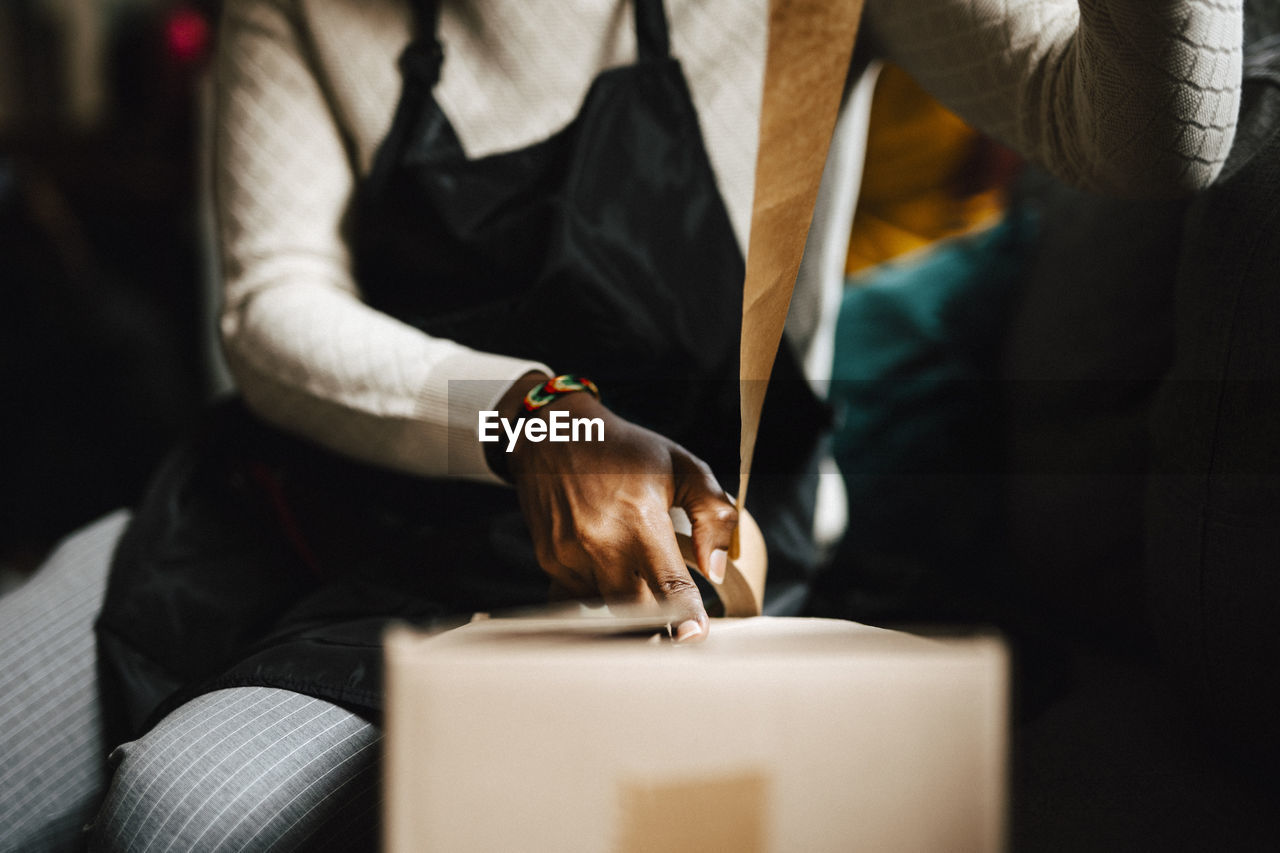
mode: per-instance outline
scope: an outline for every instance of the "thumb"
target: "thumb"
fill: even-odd
[[[674,503],[684,509],[690,520],[698,567],[715,585],[722,583],[726,573],[728,551],[738,520],[738,512],[705,463],[681,449],[673,454],[673,470],[675,477]]]

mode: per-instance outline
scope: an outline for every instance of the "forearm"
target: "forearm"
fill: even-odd
[[[1037,0],[991,3],[974,0],[868,0],[870,24],[884,51],[959,115],[1070,183],[1101,192],[1132,196],[1171,196],[1204,187],[1218,174],[1233,140],[1240,93],[1242,21],[1241,0]]]
[[[493,407],[503,390],[537,363],[475,352],[450,341],[432,338],[365,305],[352,275],[342,227],[358,175],[333,114],[305,57],[309,53],[287,3],[230,1],[221,34],[217,79],[215,159],[215,194],[225,287],[221,329],[229,363],[248,405],[269,421],[337,451],[381,466],[423,475],[492,479],[475,438],[476,410]]]
[[[346,296],[308,285],[283,285],[267,289],[240,312],[224,316],[224,339],[229,362],[247,404],[263,418],[341,453],[387,468],[422,475],[493,479],[476,439],[477,411],[498,408],[498,399],[514,379],[537,365],[523,360],[477,352],[449,341],[429,337]]]

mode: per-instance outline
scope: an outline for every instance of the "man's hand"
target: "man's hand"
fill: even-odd
[[[678,642],[705,638],[708,626],[706,611],[677,545],[669,514],[671,506],[681,506],[690,518],[699,568],[716,582],[723,580],[732,533],[738,514],[706,465],[676,443],[615,415],[587,393],[572,393],[527,416],[546,418],[551,411],[564,410],[573,418],[600,418],[604,423],[604,441],[532,442],[522,438],[506,459],[540,564],[556,585],[577,598],[602,598],[611,605],[656,602],[669,614]],[[499,405],[503,417],[516,417],[523,394],[539,380],[533,373],[517,383]]]

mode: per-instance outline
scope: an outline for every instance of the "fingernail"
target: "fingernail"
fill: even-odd
[[[718,548],[712,551],[710,555],[709,566],[709,577],[712,582],[716,584],[722,583],[725,579],[727,567],[727,550]]]
[[[684,642],[690,640],[700,635],[703,630],[700,624],[694,620],[686,620],[677,627],[676,634],[676,642]]]

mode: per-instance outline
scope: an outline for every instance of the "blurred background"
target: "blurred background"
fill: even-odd
[[[188,422],[210,391],[208,341],[201,337],[202,300],[200,246],[205,226],[197,194],[201,105],[204,96],[219,0],[5,0],[0,5],[0,394],[0,560],[19,568],[39,554],[51,539],[111,508],[133,502],[163,449]]]

